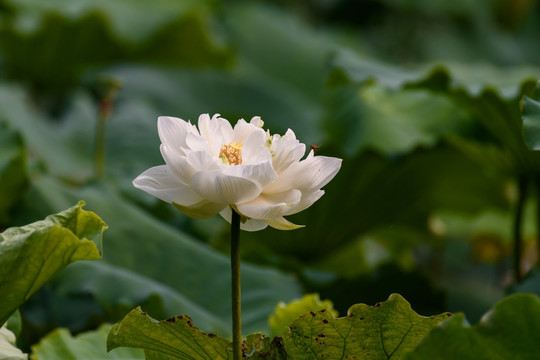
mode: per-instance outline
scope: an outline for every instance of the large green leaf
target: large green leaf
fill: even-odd
[[[26,155],[20,135],[12,130],[2,126],[2,117],[0,114],[0,227],[9,225],[10,210],[19,203],[24,192],[28,180],[26,170]]]
[[[110,359],[133,360],[144,359],[143,351],[139,349],[128,348],[124,348],[109,352],[106,351],[106,337],[112,325],[102,324],[97,330],[79,334],[75,337],[71,335],[67,329],[56,329],[45,337],[37,344],[32,347],[31,360],[48,360],[52,359],[75,360],[101,360]]]
[[[330,76],[330,82],[337,84],[364,84],[369,81],[375,81],[391,89],[400,89],[409,87],[424,88],[436,91],[449,97],[464,110],[471,114],[482,128],[483,133],[480,137],[477,132],[472,132],[476,136],[465,135],[466,143],[459,141],[455,144],[471,157],[475,158],[485,166],[496,167],[500,172],[514,176],[519,175],[536,174],[540,166],[540,156],[530,151],[523,140],[522,123],[519,106],[519,99],[524,94],[530,94],[538,82],[533,76],[538,70],[533,68],[520,67],[505,69],[483,64],[476,66],[447,63],[443,66],[434,66],[413,70],[388,65],[384,65],[351,52],[342,51],[333,59],[333,71]],[[498,151],[494,152],[491,148],[495,145]],[[477,138],[484,138],[480,142]]]
[[[515,294],[498,303],[491,311],[486,314],[478,324],[468,327],[463,314],[459,314],[450,319],[431,331],[431,332],[418,347],[405,357],[408,360],[419,359],[431,359],[435,360],[454,359],[474,360],[491,359],[514,359],[518,360],[536,359],[540,350],[540,344],[537,339],[540,331],[540,300],[537,296],[529,294]]]
[[[42,286],[70,263],[80,260],[93,260],[101,258],[101,242],[103,231],[108,227],[98,216],[91,212],[83,210],[84,202],[78,204],[58,214],[49,216],[45,219],[22,227],[10,228],[0,234],[0,297],[2,301],[0,305],[0,323],[6,322],[10,315]]]
[[[158,353],[146,358],[155,359],[165,359],[224,360],[232,358],[232,347],[229,351],[230,341],[216,335],[203,332],[195,327],[190,317],[183,315],[177,316],[158,322],[154,320],[138,308],[129,313],[120,323],[113,326],[107,339],[107,351],[126,346],[143,348],[145,352]]]
[[[323,310],[306,314],[302,316],[289,325],[290,329],[283,334],[284,345],[287,352],[294,360],[321,358],[335,359],[339,358],[366,357],[377,359],[401,358],[405,353],[415,348],[422,338],[428,334],[439,323],[450,316],[449,313],[428,317],[424,317],[417,314],[412,310],[409,303],[399,295],[393,293],[387,301],[371,306],[363,304],[352,305],[346,317],[335,319],[330,312]]]
[[[426,86],[455,92],[462,91],[474,97],[479,95],[487,89],[495,90],[500,96],[506,99],[513,99],[520,95],[523,87],[529,88],[535,85],[538,80],[533,76],[539,71],[535,68],[525,66],[505,68],[497,67],[487,63],[473,64],[465,64],[445,61],[442,65],[424,65],[412,68],[401,67],[386,63],[343,49],[332,60],[332,71],[329,78],[330,84],[343,84],[343,82],[364,83],[370,81],[375,81],[391,89],[397,89],[414,86]]]
[[[470,131],[471,123],[470,114],[460,108],[445,96],[423,89],[405,89],[401,91],[392,91],[379,84],[340,87],[329,93],[324,116],[328,133],[332,135],[323,146],[333,146],[342,150],[347,156],[352,157],[366,149],[372,149],[388,155],[407,153],[420,146],[430,147],[436,145],[444,135],[455,133],[466,133]],[[341,127],[335,124],[338,117]]]

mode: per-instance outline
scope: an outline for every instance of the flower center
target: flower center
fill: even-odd
[[[219,159],[225,164],[230,165],[238,165],[242,163],[242,149],[243,143],[231,143],[227,145],[222,145],[219,155]]]

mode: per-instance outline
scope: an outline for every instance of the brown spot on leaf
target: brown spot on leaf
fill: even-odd
[[[174,317],[172,317],[165,320],[168,322],[173,322],[173,324],[176,320],[176,318]]]
[[[359,320],[364,320],[365,318],[364,317],[360,317]]]
[[[321,313],[323,313],[327,310],[325,309],[320,310]]]
[[[321,338],[323,338],[327,336],[323,334],[318,334],[320,335],[316,335]]]
[[[451,317],[453,314],[449,312],[446,312],[447,317]]]
[[[310,311],[310,314],[313,316],[317,315],[312,311]]]
[[[378,302],[373,306],[378,307],[382,306],[381,305],[381,304],[382,303]]]
[[[322,321],[325,325],[326,323],[327,325],[328,321],[327,319],[323,319]]]

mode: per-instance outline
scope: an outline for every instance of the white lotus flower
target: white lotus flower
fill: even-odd
[[[218,213],[230,223],[232,207],[242,216],[241,228],[250,231],[262,230],[268,225],[278,229],[289,230],[301,227],[286,220],[284,216],[295,214],[309,207],[325,193],[320,189],[336,175],[341,165],[341,159],[314,155],[313,150],[302,160],[307,147],[297,140],[293,131],[289,129],[284,136],[270,134],[262,130],[263,122],[259,117],[253,117],[249,123],[242,119],[234,127],[217,113],[211,119],[207,113],[199,117],[198,128],[182,119],[162,116],[158,118],[158,130],[161,143],[160,150],[166,164],[148,169],[133,181],[134,186],[162,200],[172,204],[187,215],[198,218],[208,218]]]

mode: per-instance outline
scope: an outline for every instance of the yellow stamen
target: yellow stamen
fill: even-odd
[[[242,163],[242,149],[243,143],[231,143],[227,145],[222,145],[219,155],[220,160],[224,163],[230,165],[238,165]]]

